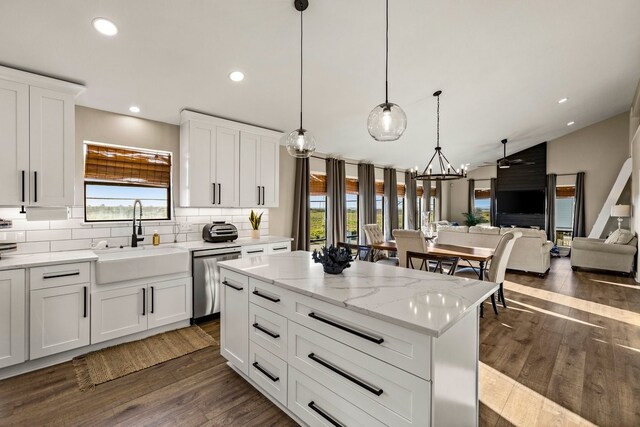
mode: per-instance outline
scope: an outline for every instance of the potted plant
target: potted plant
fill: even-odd
[[[465,225],[470,226],[468,227],[474,226],[483,222],[484,218],[481,210],[477,209],[472,212],[467,212],[463,213],[463,214],[465,218]]]
[[[260,238],[260,233],[259,229],[263,212],[261,212],[258,216],[252,209],[249,218],[250,223],[252,227],[251,234],[251,238],[256,239]]]

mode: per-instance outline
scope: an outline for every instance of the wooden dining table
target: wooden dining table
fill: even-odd
[[[483,280],[487,262],[493,257],[494,253],[493,249],[481,247],[471,247],[427,242],[427,253],[443,256],[457,257],[463,260],[478,262],[478,274],[479,280]],[[381,242],[368,245],[375,250],[397,251],[397,246],[395,240]]]

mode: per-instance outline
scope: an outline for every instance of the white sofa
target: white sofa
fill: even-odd
[[[506,228],[479,226],[438,226],[438,232],[437,243],[474,247],[483,247],[495,249],[502,235],[509,231],[522,231],[522,237],[516,240],[507,267],[509,269],[536,273],[543,275],[547,273],[550,267],[550,251],[554,245],[547,240],[546,233],[542,230],[519,228]]]
[[[635,236],[626,244],[606,244],[604,239],[582,238],[574,238],[571,253],[571,264],[574,271],[581,267],[613,271],[629,274],[632,272],[638,240]]]

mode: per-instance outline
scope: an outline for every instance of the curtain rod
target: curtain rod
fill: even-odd
[[[354,163],[343,159],[339,159],[345,161],[345,164],[351,165],[358,166],[361,164],[371,164],[373,165],[375,169],[379,169],[383,170],[387,167],[378,166],[374,164],[370,163]],[[310,157],[322,160],[326,160],[329,158],[333,158],[331,157],[321,157],[316,155],[311,155]],[[398,172],[404,172],[407,170],[405,169],[392,168],[394,169]]]

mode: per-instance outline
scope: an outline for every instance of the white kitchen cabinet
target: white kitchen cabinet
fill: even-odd
[[[90,341],[89,283],[32,290],[30,298],[30,359],[35,359],[49,355],[89,345]]]
[[[240,206],[247,207],[261,206],[268,207],[277,207],[279,202],[279,147],[277,138],[257,135],[247,132],[240,132],[241,147],[240,168]]]
[[[17,364],[25,361],[25,342],[26,332],[25,309],[26,305],[25,274],[25,270],[8,270],[6,271],[0,271],[0,368]]]
[[[142,285],[96,292],[91,295],[91,343],[94,344],[123,336],[145,331],[147,327],[148,310],[146,304],[147,294],[147,285]]]
[[[149,296],[148,301],[148,329],[173,323],[191,318],[192,303],[191,298],[192,289],[191,282],[191,278],[183,278],[150,284],[148,287]]]
[[[249,375],[249,342],[248,325],[249,315],[248,311],[249,303],[248,293],[249,286],[248,277],[225,269],[221,268],[220,273],[221,284],[220,288],[221,304],[220,319],[221,331],[221,342],[220,351],[222,355],[245,375]]]
[[[84,89],[82,86],[0,66],[0,150],[3,154],[0,164],[0,179],[3,184],[0,190],[0,205],[9,206],[25,205],[34,206],[73,206],[75,158],[75,97]]]
[[[284,252],[290,252],[291,250],[291,241],[285,241],[287,242],[283,242],[271,243],[269,246],[269,253],[272,254]]]
[[[269,244],[258,244],[252,245],[242,246],[241,253],[242,258],[254,257],[255,256],[265,255],[269,253]]]
[[[278,143],[281,133],[185,110],[182,112],[180,137],[181,153],[180,205],[184,207],[221,207],[256,206],[273,207],[278,205],[278,197],[279,173],[278,175],[279,148]]]

